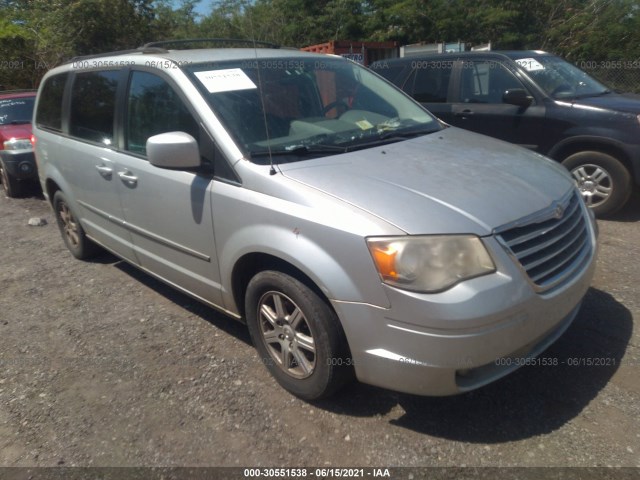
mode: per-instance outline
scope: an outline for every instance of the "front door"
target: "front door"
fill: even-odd
[[[503,62],[487,59],[466,59],[459,64],[460,74],[457,91],[453,93],[451,115],[447,120],[452,125],[520,145],[536,151],[544,138],[547,127],[545,120],[545,107],[534,100],[531,105],[525,107],[504,103],[503,96],[506,90],[519,89],[529,90]]]
[[[213,223],[210,200],[213,176],[202,173],[164,169],[153,166],[146,160],[146,141],[149,137],[163,132],[180,131],[188,133],[199,141],[200,125],[186,106],[186,102],[178,95],[167,79],[151,72],[132,70],[130,74],[124,118],[124,153],[119,155],[114,179],[118,184],[125,219],[132,236],[136,254],[142,267],[155,275],[203,300],[217,305],[221,305],[220,281],[213,230]]]

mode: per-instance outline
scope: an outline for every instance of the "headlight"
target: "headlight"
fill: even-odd
[[[427,236],[381,237],[367,239],[367,244],[381,278],[387,284],[404,289],[422,292],[436,292],[445,290],[464,280],[491,273],[496,270],[495,265],[481,240],[477,236],[459,235],[449,235],[445,236]]]
[[[32,150],[32,145],[30,139],[18,139],[12,138],[11,140],[5,141],[3,145],[5,150]]]

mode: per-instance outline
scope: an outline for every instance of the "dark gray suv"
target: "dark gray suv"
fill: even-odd
[[[623,206],[629,198],[634,183],[640,182],[640,96],[613,92],[578,68],[558,57],[541,51],[495,51],[417,56],[373,63],[371,68],[398,86],[446,123],[523,146],[561,162],[572,174],[586,202],[598,216],[610,215]]]

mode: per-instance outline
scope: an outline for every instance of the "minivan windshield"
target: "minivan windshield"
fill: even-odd
[[[558,57],[547,55],[539,55],[515,60],[520,66],[524,68],[532,79],[551,97],[557,99],[564,99],[595,96],[610,93],[609,89],[575,66]]]
[[[244,151],[248,158],[257,163],[286,162],[360,149],[439,131],[442,125],[421,106],[368,70],[350,61],[338,58],[292,57],[197,64],[184,67],[194,83],[203,93],[209,105]]]

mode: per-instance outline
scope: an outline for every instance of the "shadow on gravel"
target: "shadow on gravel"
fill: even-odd
[[[405,410],[404,415],[390,422],[395,425],[428,435],[466,442],[497,443],[524,439],[556,430],[577,416],[598,394],[607,384],[620,365],[632,333],[633,321],[630,311],[605,292],[592,288],[588,293],[578,316],[567,332],[540,357],[558,360],[558,366],[527,366],[488,386],[466,394],[450,397],[422,397],[395,393],[362,385],[354,385],[334,399],[316,403],[318,407],[340,414],[358,416],[385,415],[397,404]],[[588,359],[600,359],[604,365],[594,366],[579,365]]]
[[[186,295],[125,262],[110,254],[105,253],[104,257],[109,257],[115,261],[120,262],[115,264],[116,267],[128,275],[189,312],[201,318],[226,333],[232,335],[239,340],[249,345],[252,345],[248,330],[245,325]],[[100,260],[101,256],[91,261]]]
[[[607,219],[608,220],[622,222],[636,222],[640,220],[640,188],[635,188],[628,202],[619,212]]]

